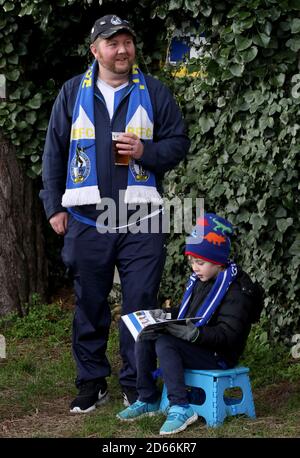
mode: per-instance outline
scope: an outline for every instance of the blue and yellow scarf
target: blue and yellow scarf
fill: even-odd
[[[232,261],[224,271],[219,272],[213,285],[207,296],[199,308],[195,316],[195,318],[199,317],[199,321],[193,324],[198,327],[205,325],[210,319],[221,302],[225,295],[229,287],[236,278],[238,271],[236,264]],[[194,272],[189,278],[183,298],[179,309],[178,318],[184,318],[187,312],[195,285],[197,280],[197,276]]]
[[[99,204],[101,200],[96,165],[96,136],[94,112],[94,81],[98,71],[98,63],[96,59],[84,75],[80,84],[73,112],[72,121],[66,189],[62,199],[62,206],[67,207],[94,204]],[[153,110],[149,94],[143,74],[135,64],[132,71],[132,80],[134,86],[130,94],[126,119],[126,132],[132,132],[139,136],[144,142],[153,142]],[[162,204],[162,199],[157,190],[155,175],[151,172],[144,169],[132,159],[128,167],[128,181],[124,199],[125,203],[152,203],[158,205]]]

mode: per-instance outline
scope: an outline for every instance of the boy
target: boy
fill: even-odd
[[[166,420],[160,430],[161,435],[173,434],[181,431],[197,420],[197,415],[189,404],[184,379],[184,368],[201,369],[229,369],[236,365],[244,349],[252,323],[258,320],[263,304],[261,286],[253,283],[245,272],[229,259],[230,247],[230,237],[233,231],[230,222],[214,214],[205,214],[203,219],[199,219],[196,226],[187,241],[185,252],[194,272],[188,280],[187,287],[176,317],[181,318],[199,317],[199,321],[194,324],[187,319],[187,326],[169,324],[166,328],[167,334],[149,334],[148,339],[136,342],[135,350],[138,376],[137,381],[138,401],[116,415],[118,418],[125,421],[137,419],[143,415],[151,416],[159,412],[160,396],[152,375],[156,368],[158,358],[168,394],[170,406]],[[162,318],[165,312],[160,311]]]

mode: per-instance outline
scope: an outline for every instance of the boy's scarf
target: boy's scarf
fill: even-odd
[[[237,273],[237,267],[235,263],[231,262],[227,268],[219,273],[211,289],[203,302],[197,311],[195,318],[199,317],[200,318],[198,322],[194,323],[197,327],[205,325],[209,320],[221,302],[232,282],[236,279]],[[179,311],[178,318],[184,318],[187,312],[192,293],[196,283],[197,276],[194,272],[189,278]]]
[[[84,75],[80,84],[73,112],[72,121],[66,189],[62,199],[62,206],[67,207],[94,204],[99,204],[101,200],[98,183],[96,165],[96,136],[94,112],[94,81],[98,71],[98,63],[96,60]],[[134,133],[145,142],[153,140],[153,111],[149,94],[143,74],[135,64],[132,71],[133,75],[132,80],[134,84],[129,97],[125,131]],[[128,181],[124,199],[125,203],[145,203],[162,204],[162,199],[156,188],[156,180],[153,173],[144,169],[133,160],[131,160],[128,169]]]

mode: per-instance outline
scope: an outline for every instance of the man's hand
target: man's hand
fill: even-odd
[[[144,150],[144,146],[139,137],[136,135],[132,133],[124,133],[118,138],[118,142],[116,146],[120,155],[128,155],[132,157],[134,159],[139,159],[142,157]]]
[[[59,212],[55,214],[50,218],[49,222],[54,231],[59,235],[64,235],[66,232],[68,221],[68,213],[66,212]]]
[[[172,323],[168,324],[166,328],[167,331],[174,336],[190,342],[194,342],[197,338],[199,335],[199,329],[193,324],[191,320],[187,319],[186,322],[186,326],[184,325],[180,325]]]

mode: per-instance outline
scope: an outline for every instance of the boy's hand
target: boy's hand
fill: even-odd
[[[137,340],[137,341],[154,340],[155,340],[163,334],[157,330],[153,329],[147,331],[146,328],[138,335]]]
[[[186,322],[186,326],[182,325],[178,325],[173,323],[168,324],[166,328],[167,331],[174,336],[190,342],[194,342],[197,338],[199,335],[199,329],[193,324],[191,320],[187,319]]]

